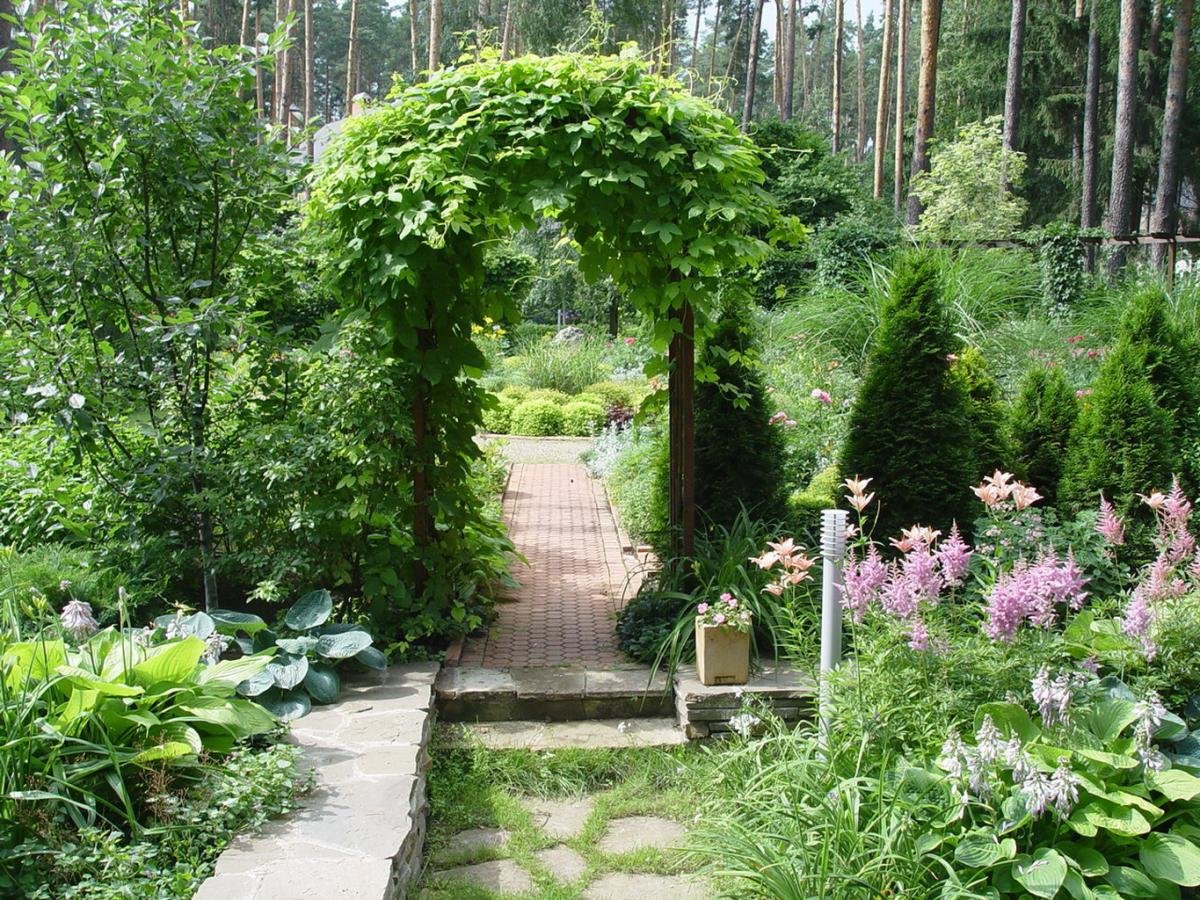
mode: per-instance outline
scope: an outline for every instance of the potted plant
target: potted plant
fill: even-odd
[[[703,685],[728,685],[745,684],[749,678],[751,614],[731,593],[725,592],[712,604],[705,602],[698,604],[695,622],[695,630],[698,676]]]

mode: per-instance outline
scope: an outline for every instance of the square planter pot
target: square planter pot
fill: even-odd
[[[698,677],[703,685],[737,685],[747,683],[749,675],[750,634],[727,626],[702,625],[698,618],[695,627]]]

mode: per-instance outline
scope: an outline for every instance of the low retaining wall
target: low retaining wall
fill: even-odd
[[[427,816],[426,775],[433,714],[433,685],[439,666],[436,662],[390,667],[386,672],[349,683],[337,705],[316,708],[307,716],[293,723],[291,740],[304,749],[304,767],[316,771],[317,784],[300,809],[251,836],[236,839],[219,858],[214,875],[203,883],[195,900],[333,900],[339,898],[386,900],[405,897],[409,886],[420,875]]]

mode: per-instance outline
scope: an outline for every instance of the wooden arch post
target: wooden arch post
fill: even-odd
[[[668,352],[670,366],[668,388],[669,444],[669,515],[670,547],[673,557],[684,558],[693,556],[695,543],[695,460],[694,379],[695,350],[694,341],[694,312],[690,303],[685,300],[681,307],[672,311],[672,316],[681,326],[673,335]],[[678,280],[678,273],[672,272],[672,280]]]

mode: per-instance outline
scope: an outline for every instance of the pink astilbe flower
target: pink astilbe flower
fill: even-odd
[[[1145,591],[1139,587],[1133,591],[1122,615],[1119,619],[1123,633],[1132,638],[1139,640],[1144,655],[1151,661],[1156,655],[1157,649],[1150,635],[1154,617]]]
[[[914,616],[918,608],[920,596],[908,579],[904,577],[898,567],[893,564],[889,570],[889,578],[881,593],[881,604],[884,612],[896,618],[906,620]]]
[[[818,388],[814,388],[810,393],[811,398],[823,405],[831,405],[833,401],[831,396],[828,392]]]
[[[908,632],[908,647],[913,650],[919,652],[923,652],[928,650],[930,646],[930,637],[927,629],[924,623],[918,618],[914,618],[911,623]]]
[[[1057,607],[1064,604],[1074,611],[1081,608],[1087,596],[1085,589],[1087,580],[1070,553],[1062,563],[1053,553],[1048,553],[1032,566],[1020,559],[1010,572],[1001,575],[988,596],[985,631],[992,640],[1012,641],[1024,621],[1045,628],[1051,627],[1057,619]]]
[[[927,545],[921,544],[905,555],[900,564],[900,572],[909,585],[912,593],[918,602],[923,600],[934,604],[938,602],[943,585],[943,581],[939,571],[937,557]]]
[[[1117,513],[1111,502],[1101,494],[1099,513],[1096,526],[1096,530],[1110,546],[1119,546],[1125,543],[1125,526],[1123,521]]]
[[[971,549],[963,540],[955,522],[948,537],[939,547],[936,555],[940,569],[941,576],[947,586],[952,587],[960,586],[964,581],[973,553]]]
[[[851,612],[855,623],[861,623],[869,606],[879,600],[880,592],[888,577],[888,568],[880,556],[874,544],[869,547],[866,557],[860,561],[855,558],[853,551],[848,557],[843,573],[842,604],[844,609]]]

